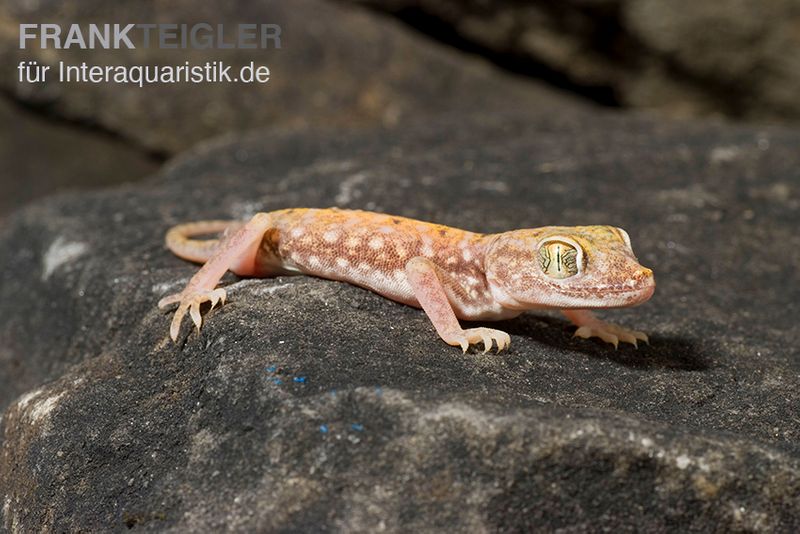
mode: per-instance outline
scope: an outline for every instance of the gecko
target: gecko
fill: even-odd
[[[559,309],[577,328],[574,335],[583,338],[597,337],[610,344],[648,342],[646,334],[603,321],[592,314],[591,309],[635,306],[649,300],[655,289],[653,270],[641,266],[633,252],[627,231],[611,226],[549,226],[490,234],[483,234],[408,218],[360,210],[293,208],[255,214],[248,222],[211,220],[177,225],[166,232],[166,247],[182,259],[204,264],[181,292],[164,297],[158,304],[160,309],[178,303],[169,331],[172,341],[177,340],[183,318],[188,313],[199,332],[202,322],[201,305],[209,301],[212,308],[226,300],[226,290],[216,285],[227,271],[246,277],[304,274],[361,286],[394,301],[423,309],[442,341],[466,351],[472,345],[483,344],[484,353],[496,345],[498,352],[510,346],[510,335],[500,330],[483,327],[463,329],[458,319],[474,321],[504,320],[515,317],[528,310]],[[199,236],[222,233],[220,239],[192,239]]]

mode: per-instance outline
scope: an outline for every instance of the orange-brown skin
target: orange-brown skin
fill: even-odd
[[[297,208],[258,214],[246,224],[227,221],[210,221],[176,226],[167,233],[166,244],[177,256],[205,264],[181,293],[163,298],[158,306],[180,303],[169,333],[176,340],[182,319],[188,311],[199,330],[201,322],[200,303],[211,300],[212,307],[225,298],[225,291],[215,285],[228,269],[241,276],[270,276],[280,274],[306,274],[355,284],[402,303],[424,309],[443,341],[467,349],[470,344],[482,342],[486,351],[495,342],[499,351],[511,343],[507,333],[489,328],[461,329],[457,319],[494,320],[513,317],[528,309],[560,309],[579,327],[575,334],[582,337],[596,336],[613,344],[647,339],[645,335],[597,320],[585,309],[630,306],[646,301],[654,291],[653,271],[639,266],[624,230],[606,226],[572,227],[547,227],[487,235],[390,215],[353,210]],[[190,240],[190,236],[226,230],[222,240]]]

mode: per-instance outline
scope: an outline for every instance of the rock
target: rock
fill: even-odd
[[[725,0],[718,2],[639,0],[568,0],[560,3],[505,0],[459,2],[435,0],[350,0],[393,13],[425,32],[488,56],[516,70],[538,73],[552,82],[600,101],[629,107],[659,110],[674,117],[717,115],[757,121],[797,121],[800,117],[800,104],[796,96],[800,88],[800,34],[795,30],[800,22],[800,10],[793,0]]]
[[[264,126],[280,129],[396,127],[412,118],[450,111],[485,109],[514,100],[521,108],[547,108],[569,99],[541,86],[516,80],[483,62],[430,43],[393,21],[357,9],[316,0],[294,0],[291,4],[275,0],[201,5],[185,0],[150,6],[137,1],[62,3],[13,0],[0,6],[0,21],[14,31],[0,33],[0,58],[7,66],[34,60],[53,66],[47,84],[19,83],[17,68],[0,72],[0,85],[17,98],[35,104],[62,118],[95,124],[149,150],[169,155],[217,134]],[[20,49],[18,24],[44,22],[63,25],[97,23],[101,21],[124,21],[192,24],[213,21],[233,32],[242,21],[277,24],[282,28],[281,49],[193,50],[146,48],[136,39],[137,49],[40,49],[30,42],[25,50]],[[222,83],[161,83],[140,88],[135,84],[58,82],[55,74],[59,60],[69,65],[109,66],[183,65],[187,60],[192,66],[220,60],[233,67],[232,74],[251,62],[269,67],[271,78],[266,84]]]
[[[59,195],[12,214],[0,232],[0,406],[0,490],[4,528],[12,532],[144,529],[162,531],[446,530],[451,531],[610,530],[624,527],[646,531],[793,531],[800,528],[800,426],[796,393],[800,387],[798,336],[800,241],[798,234],[798,132],[776,128],[736,128],[704,123],[661,123],[642,118],[551,112],[457,115],[407,124],[405,128],[348,135],[260,132],[206,143],[174,160],[147,183],[92,193]],[[602,316],[649,332],[652,344],[636,350],[572,338],[567,323],[552,313],[531,313],[499,325],[513,336],[507,354],[463,354],[439,341],[424,313],[345,284],[302,276],[249,281],[227,278],[228,303],[209,313],[200,334],[185,327],[176,345],[166,337],[170,316],[154,306],[161,296],[182,286],[197,268],[172,256],[161,243],[167,227],[183,220],[225,217],[242,218],[264,209],[335,205],[384,211],[488,232],[549,224],[613,224],[628,229],[642,263],[655,269],[659,288],[651,301],[639,309],[603,312]]]
[[[3,164],[5,179],[0,180],[0,217],[33,199],[67,189],[83,189],[137,180],[150,174],[158,168],[158,162],[140,151],[106,135],[62,123],[55,123],[26,110],[22,110],[8,101],[0,100],[0,123],[15,127],[0,130],[0,160]]]

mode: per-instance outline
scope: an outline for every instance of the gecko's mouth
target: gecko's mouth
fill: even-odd
[[[615,307],[636,305],[648,301],[655,291],[655,282],[652,272],[648,268],[638,272],[636,277],[632,278],[624,283],[588,286],[575,288],[560,287],[556,289],[563,295],[579,301],[584,301],[586,307]]]

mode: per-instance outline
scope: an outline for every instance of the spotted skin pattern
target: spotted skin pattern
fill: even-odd
[[[498,320],[514,317],[529,309],[560,309],[578,328],[574,334],[583,338],[598,337],[616,347],[620,341],[635,344],[640,340],[648,341],[645,334],[600,321],[588,309],[635,306],[651,298],[655,285],[652,271],[638,264],[625,231],[611,226],[547,227],[511,231],[499,234],[481,234],[392,215],[353,210],[296,208],[256,214],[249,222],[207,221],[179,225],[167,231],[166,246],[180,258],[204,264],[182,292],[162,298],[158,307],[178,304],[170,329],[170,337],[176,341],[182,320],[188,312],[198,330],[202,323],[200,304],[210,302],[212,307],[226,299],[225,290],[215,286],[228,269],[241,276],[264,277],[289,274],[311,275],[361,286],[400,303],[424,309],[442,340],[465,351],[473,344],[482,343],[486,352],[495,344],[499,352],[510,345],[510,337],[503,331],[487,328],[462,329],[458,320]],[[221,239],[192,240],[193,236],[222,232]],[[562,269],[551,261],[563,261]],[[549,251],[559,251],[552,260]]]

